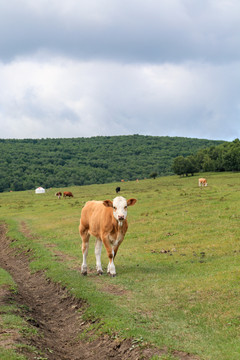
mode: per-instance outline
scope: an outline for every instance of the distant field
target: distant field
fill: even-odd
[[[106,275],[107,256],[104,248],[101,256],[105,274],[100,277],[95,273],[94,239],[90,239],[90,247],[88,261],[90,272],[87,277],[80,276],[81,257],[81,243],[78,231],[80,212],[85,201],[92,199],[112,199],[116,196],[115,190],[117,183],[66,188],[74,193],[74,198],[58,200],[54,195],[57,189],[51,189],[45,194],[34,195],[34,191],[0,193],[0,220],[6,222],[9,228],[8,236],[18,240],[18,244],[34,250],[32,270],[46,269],[46,275],[68,287],[73,295],[87,300],[88,305],[85,316],[100,319],[95,326],[98,332],[114,333],[118,337],[132,337],[139,343],[149,342],[161,348],[166,347],[170,350],[184,351],[198,355],[200,359],[221,360],[239,360],[240,348],[239,334],[240,323],[240,175],[236,173],[205,173],[208,180],[208,188],[198,188],[198,176],[181,178],[173,176],[135,182],[126,182],[120,185],[122,190],[120,194],[126,198],[135,197],[138,201],[134,207],[128,209],[129,229],[115,261],[117,275],[114,279]]]

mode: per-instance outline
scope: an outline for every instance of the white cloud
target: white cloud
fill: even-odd
[[[0,64],[0,109],[1,137],[7,138],[70,137],[104,135],[131,134],[135,133],[155,135],[164,135],[198,137],[217,139],[234,139],[240,135],[238,130],[240,81],[239,63],[215,66],[208,64],[195,63],[154,65],[150,64],[123,64],[112,62],[81,62],[59,57],[44,62],[36,59],[23,59],[7,64]]]

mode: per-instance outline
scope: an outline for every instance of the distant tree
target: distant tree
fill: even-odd
[[[206,172],[213,171],[215,170],[214,164],[214,160],[212,160],[210,156],[207,153],[204,157],[202,165],[202,170]]]
[[[175,158],[173,162],[173,166],[172,166],[174,173],[181,176],[185,174],[186,172],[186,161],[184,157],[183,156],[179,156]]]
[[[240,146],[236,147],[237,146],[234,146],[228,150],[224,157],[225,167],[227,171],[231,170],[232,171],[240,171]]]
[[[193,177],[194,173],[195,173],[199,171],[199,168],[196,157],[192,155],[191,155],[186,158],[185,159],[185,164],[186,170],[185,168],[186,176],[188,176],[188,174],[191,174]]]

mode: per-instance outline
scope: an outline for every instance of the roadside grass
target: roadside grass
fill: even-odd
[[[94,239],[90,239],[90,247],[88,259],[89,273],[87,277],[82,277],[80,273],[81,260],[81,243],[78,231],[79,218],[82,206],[88,200],[112,199],[116,196],[115,189],[118,183],[67,188],[74,193],[74,198],[58,200],[54,195],[57,189],[50,189],[46,194],[36,195],[31,191],[0,194],[0,219],[8,224],[8,237],[18,240],[12,244],[31,250],[31,271],[45,269],[47,276],[67,287],[73,295],[86,300],[85,318],[98,319],[92,326],[98,333],[105,332],[116,337],[130,337],[134,339],[136,346],[143,346],[148,342],[161,348],[166,346],[169,350],[168,359],[173,358],[171,350],[184,351],[198,355],[200,359],[238,360],[240,352],[239,330],[240,326],[240,309],[239,305],[240,291],[240,226],[240,176],[236,173],[207,173],[209,187],[198,188],[198,176],[181,178],[174,176],[121,184],[121,195],[127,198],[136,197],[138,201],[134,207],[130,207],[128,213],[129,229],[115,261],[117,277],[112,279],[106,275],[107,257],[104,248],[102,254],[102,260],[105,273],[100,277],[95,273]],[[23,233],[23,223],[27,225],[32,236]]]
[[[19,337],[26,337],[34,335],[37,335],[37,331],[32,327],[20,316],[18,306],[11,299],[7,305],[2,301],[0,305],[0,329],[1,333],[0,340],[0,360],[26,360],[27,358],[21,353],[22,349],[27,350],[27,353],[38,353],[34,347],[28,346],[19,342]],[[7,291],[13,292],[17,292],[17,287],[9,273],[4,270],[5,269],[0,268],[0,292],[1,296],[5,295]]]
[[[3,360],[26,360],[26,357],[23,356],[18,354],[13,350],[9,349],[0,348],[0,359]]]

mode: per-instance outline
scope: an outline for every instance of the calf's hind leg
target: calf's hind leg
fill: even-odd
[[[89,241],[90,235],[88,234],[88,230],[84,229],[80,224],[79,229],[80,235],[82,239],[82,248],[83,260],[81,268],[81,271],[82,275],[87,275],[87,258],[89,246]]]

